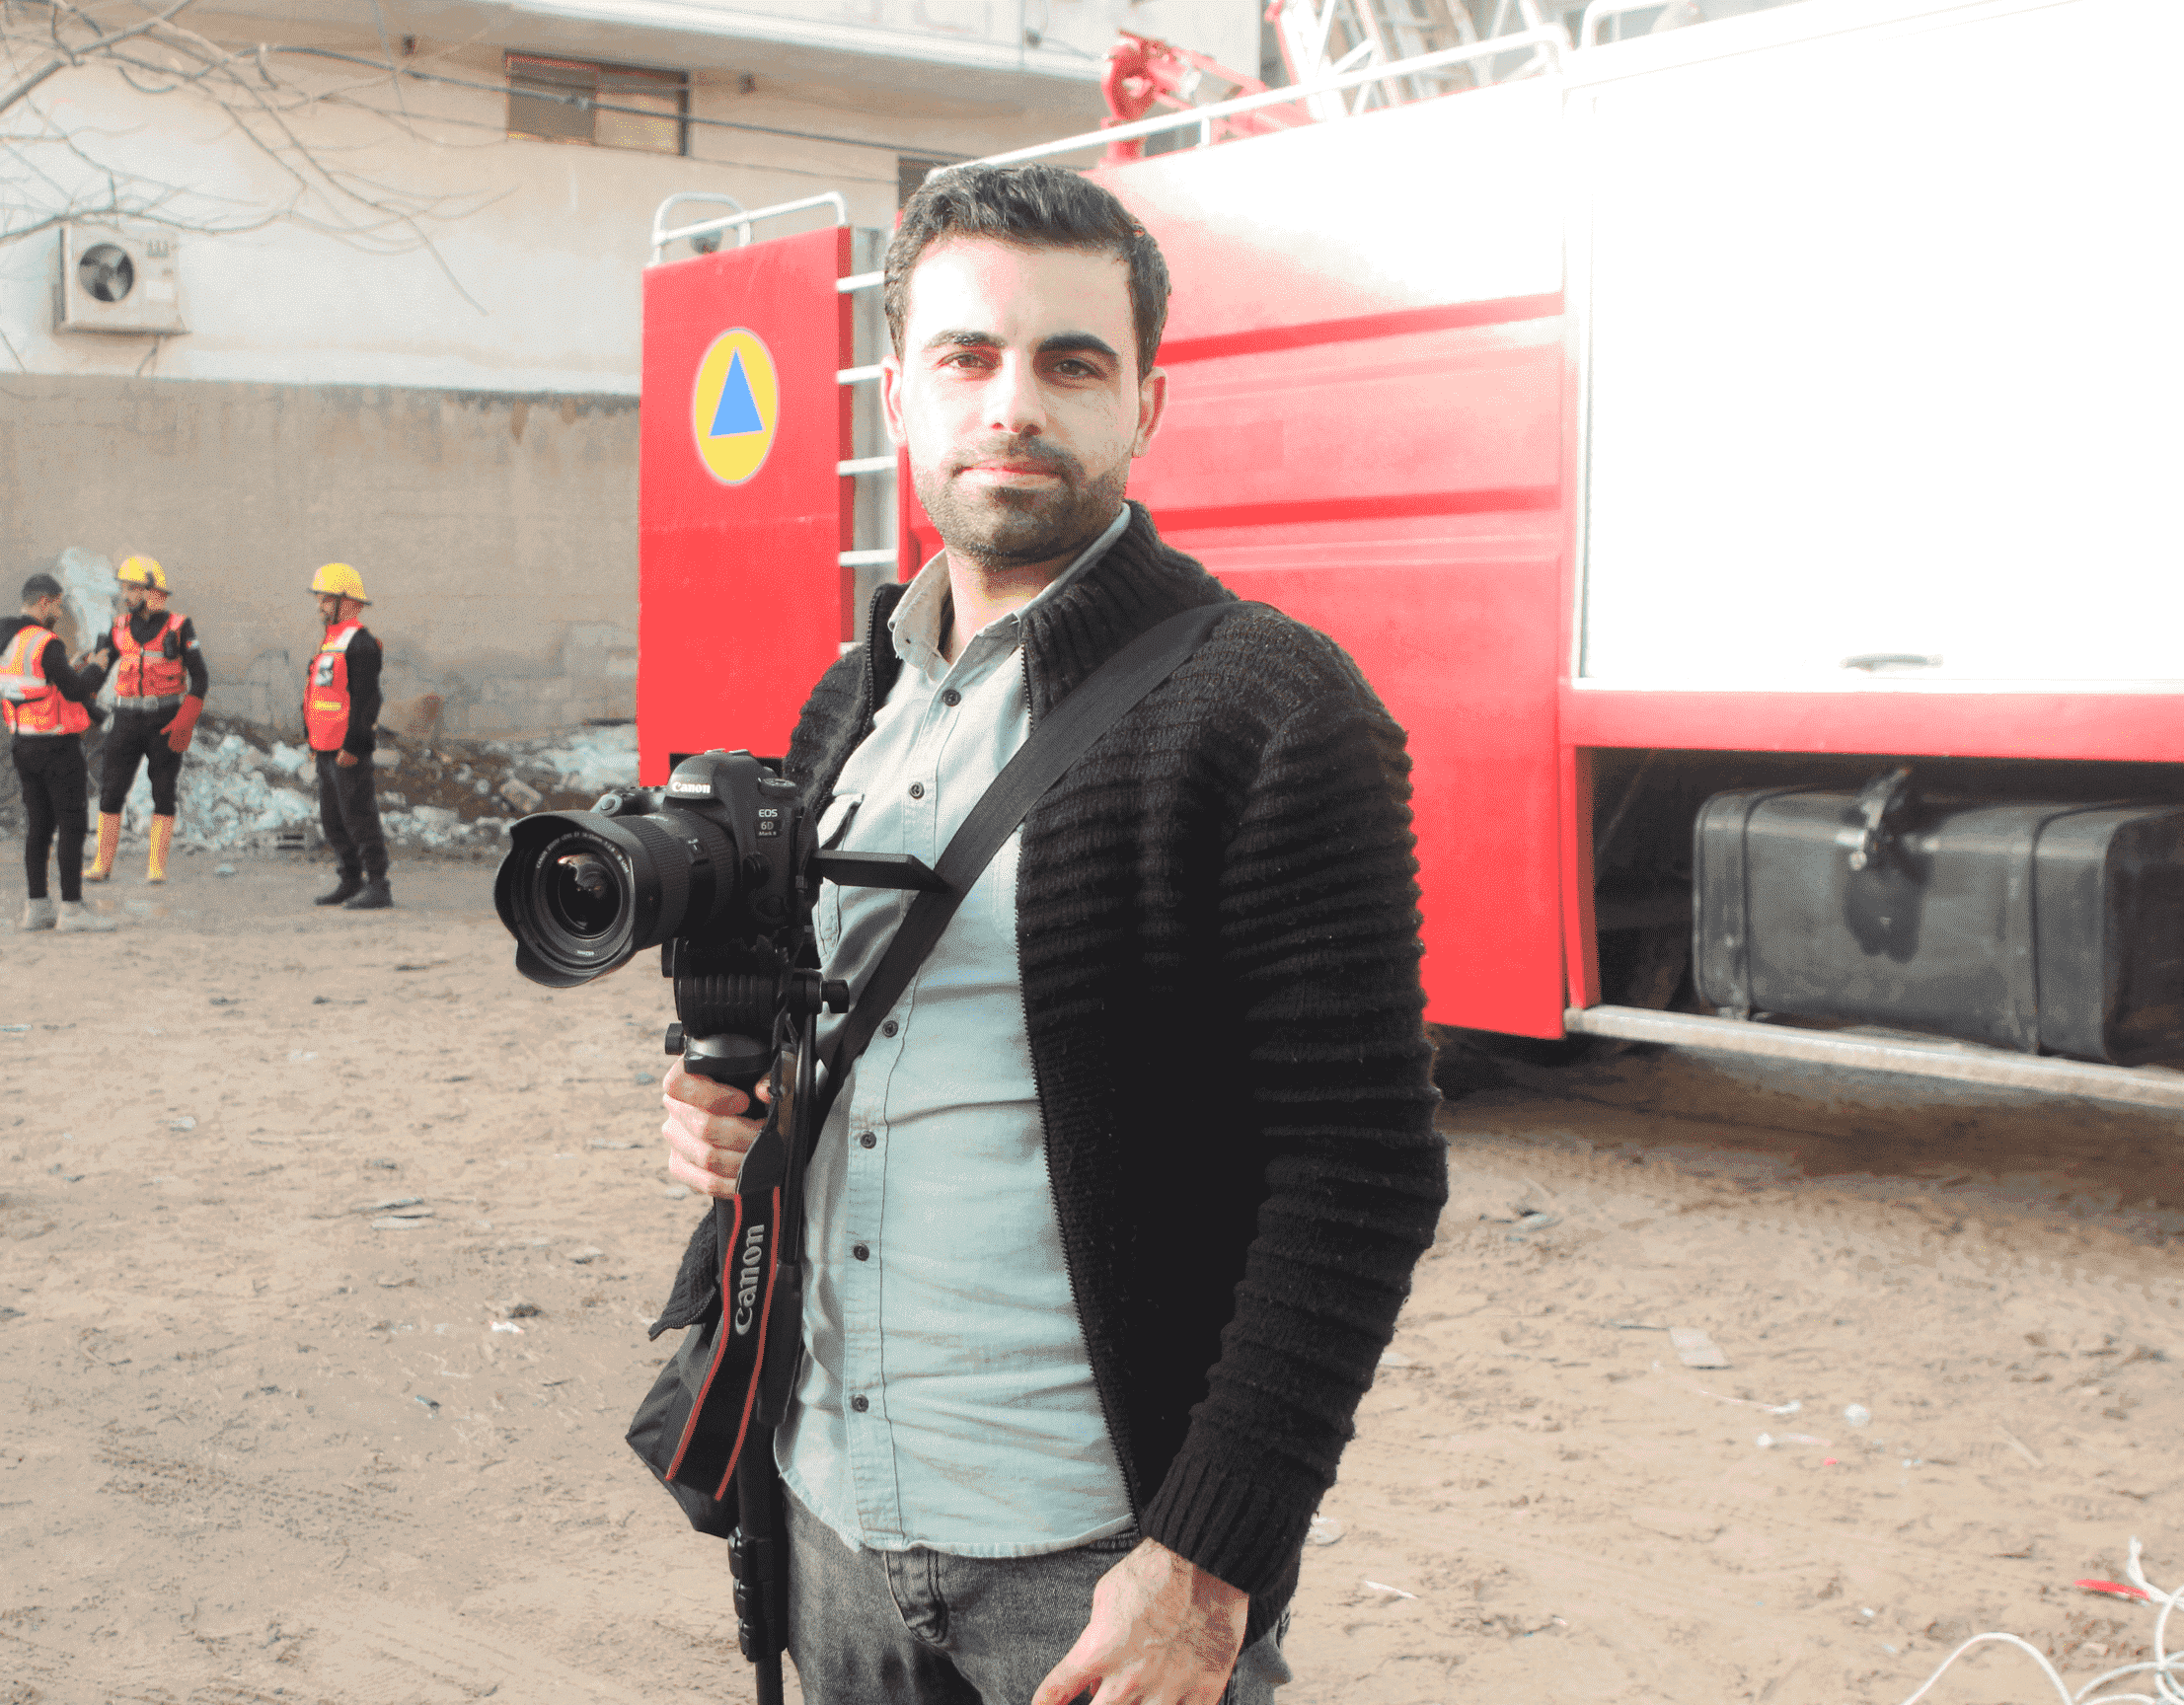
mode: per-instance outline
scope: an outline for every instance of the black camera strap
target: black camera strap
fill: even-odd
[[[825,1057],[826,1075],[806,1128],[814,1144],[848,1072],[901,997],[985,867],[1045,793],[1094,742],[1192,654],[1215,624],[1239,605],[1226,602],[1185,610],[1157,624],[1107,660],[1050,711],[987,788],[945,847],[935,871],[941,886],[919,892]]]

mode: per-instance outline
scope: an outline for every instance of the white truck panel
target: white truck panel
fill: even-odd
[[[2161,0],[1880,7],[1815,0],[1751,28],[1692,30],[1685,63],[1644,42],[1636,75],[1584,81],[1570,96],[1573,177],[1571,273],[1586,390],[1579,683],[1604,687],[1791,689],[2148,684],[2184,689],[2184,574],[2174,518],[2183,451],[2184,319],[2176,310],[2175,170],[2184,144],[2184,17]],[[1938,666],[1848,670],[1844,659],[1882,652],[1942,658]]]

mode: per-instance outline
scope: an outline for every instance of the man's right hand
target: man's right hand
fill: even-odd
[[[672,1179],[693,1191],[715,1197],[732,1197],[743,1158],[762,1129],[764,1103],[771,1099],[766,1081],[757,1085],[759,1108],[740,1090],[686,1072],[678,1061],[665,1079],[663,1102],[668,1114],[661,1129],[669,1147],[668,1173]]]

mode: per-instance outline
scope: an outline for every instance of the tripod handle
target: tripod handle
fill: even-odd
[[[668,1025],[664,1051],[681,1058],[685,1072],[740,1089],[750,1096],[772,1066],[773,1050],[768,1043],[752,1037],[738,1035],[689,1036],[680,1021]]]

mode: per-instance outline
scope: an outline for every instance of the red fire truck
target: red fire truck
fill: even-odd
[[[2168,304],[2184,18],[2157,0],[1811,0],[1618,43],[1574,46],[1554,24],[1013,154],[1088,165],[1160,238],[1175,281],[1161,362],[1172,377],[1167,423],[1130,482],[1167,538],[1235,587],[1330,633],[1356,657],[1412,742],[1431,1020],[1526,1038],[1607,1034],[2180,1104],[2175,1074],[2091,1067],[1863,1031],[1744,1023],[1703,1010],[1689,983],[1692,822],[1709,793],[1771,781],[1848,784],[1906,759],[1958,784],[2074,797],[2184,795],[2184,584],[2173,528],[2184,335]],[[854,634],[875,576],[912,572],[940,547],[872,418],[879,234],[852,232],[837,195],[748,214],[660,209],[645,285],[640,729],[645,780],[663,780],[671,755],[724,744],[780,752],[808,686]],[[1113,142],[1188,142],[1115,165],[1094,163]],[[757,221],[832,219],[818,228],[754,239]]]

